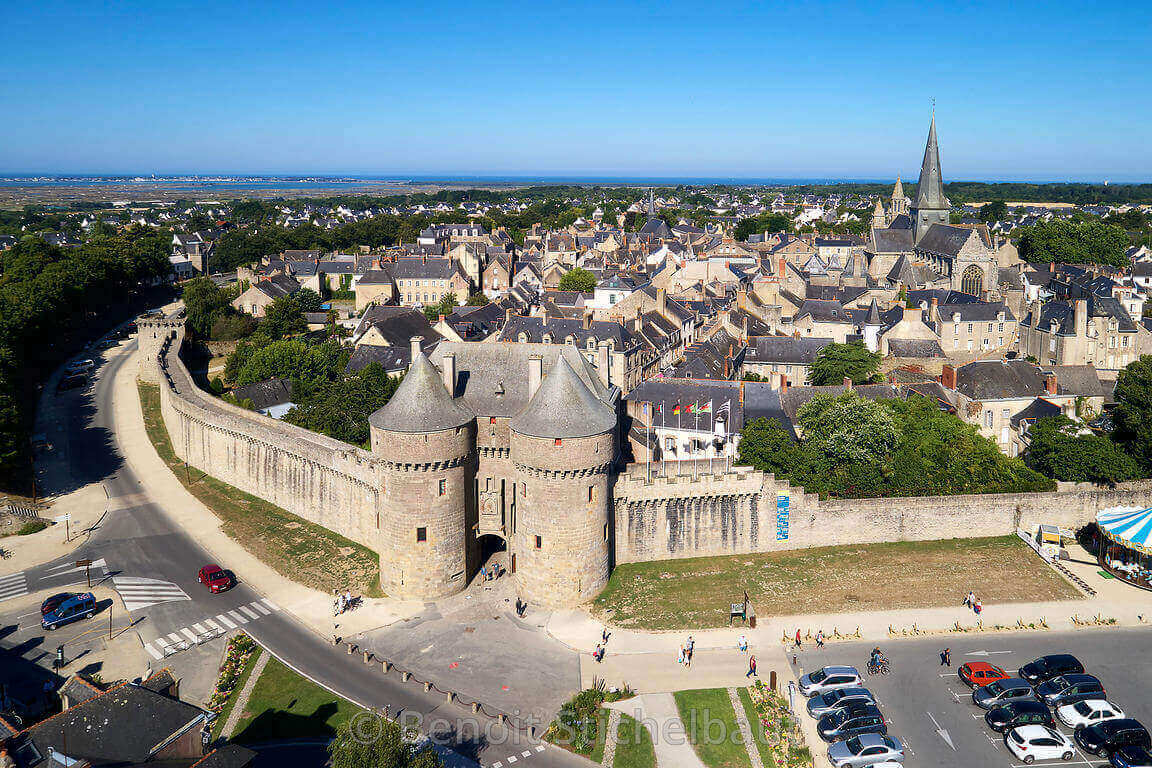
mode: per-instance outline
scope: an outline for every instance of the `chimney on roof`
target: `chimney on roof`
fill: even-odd
[[[530,400],[535,394],[541,383],[543,373],[543,355],[535,354],[529,356],[529,369],[528,396]]]
[[[940,382],[943,387],[952,390],[956,390],[957,378],[957,370],[950,364],[945,364],[942,369]]]
[[[410,340],[410,352],[411,360],[414,360],[420,354],[423,337],[421,336],[413,336]]]
[[[590,310],[585,310],[581,318],[581,329],[587,330],[591,328],[592,321],[593,317],[593,312]]]
[[[455,390],[457,374],[456,371],[456,357],[454,352],[445,352],[442,356],[442,361],[441,370],[445,387],[450,395],[455,397]]]
[[[510,322],[514,313],[511,308],[506,308],[505,313],[504,321],[506,323]]]
[[[778,280],[784,280],[786,273],[786,261],[785,257],[781,256],[778,261]]]
[[[843,379],[843,385],[845,389],[851,391],[853,387],[853,383],[851,378],[845,376]]]
[[[742,333],[741,342],[746,343],[749,336],[749,320],[747,315],[743,316],[742,329]]]
[[[1045,391],[1050,395],[1054,395],[1058,394],[1058,386],[1057,375],[1053,372],[1047,372],[1045,378]]]
[[[664,317],[666,314],[666,290],[663,288],[657,288],[656,295],[656,308],[658,313]]]
[[[1076,299],[1074,302],[1074,319],[1075,333],[1078,338],[1083,338],[1087,333],[1087,299]]]
[[[1056,272],[1056,266],[1054,261],[1051,261],[1049,265],[1049,270],[1052,274]]]
[[[541,320],[542,326],[546,326],[548,321],[548,313],[546,308],[542,304],[539,308],[538,314]]]

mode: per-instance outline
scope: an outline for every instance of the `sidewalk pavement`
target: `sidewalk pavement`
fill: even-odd
[[[674,699],[671,693],[648,693],[633,698],[607,704],[608,708],[627,714],[643,724],[651,733],[658,768],[705,768],[688,739]]]
[[[157,455],[146,433],[137,390],[137,352],[133,352],[117,374],[114,386],[114,435],[121,453],[141,484],[141,490],[164,510],[180,510],[180,515],[171,515],[170,519],[210,552],[213,558],[239,574],[258,592],[271,599],[319,634],[328,637],[335,633],[345,637],[416,616],[423,607],[422,603],[363,598],[356,610],[333,618],[333,596],[292,582],[259,560],[221,530],[221,522],[202,502],[190,493]]]

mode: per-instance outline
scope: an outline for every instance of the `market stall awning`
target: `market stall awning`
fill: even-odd
[[[1152,508],[1117,507],[1103,510],[1097,513],[1096,522],[1102,533],[1109,539],[1123,546],[1148,554],[1152,554]]]

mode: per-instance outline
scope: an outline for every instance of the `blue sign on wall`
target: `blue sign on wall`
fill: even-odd
[[[790,500],[788,496],[780,494],[777,498],[777,522],[776,526],[777,534],[777,540],[787,540],[789,537],[789,508]]]

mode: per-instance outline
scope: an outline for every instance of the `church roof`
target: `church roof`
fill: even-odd
[[[474,418],[473,414],[456,401],[446,388],[439,373],[422,351],[416,355],[408,372],[388,403],[368,417],[371,425],[383,430],[410,433],[435,432],[462,426]]]
[[[872,230],[873,238],[874,253],[902,253],[912,251],[914,244],[911,229],[876,229]]]
[[[980,251],[988,251],[988,244],[985,240],[984,233],[978,228],[973,228],[937,223],[933,223],[916,245],[916,251],[928,251],[939,255],[955,257],[960,254],[963,249],[971,243],[973,248]]]
[[[659,238],[668,239],[674,236],[667,224],[661,218],[649,218],[640,230],[640,234],[648,234],[653,235]]]
[[[535,437],[554,438],[569,438],[586,437],[612,431],[617,421],[614,412],[592,392],[575,371],[564,356],[558,356],[555,364],[543,380],[525,411],[514,418],[509,426],[517,433]]]
[[[865,320],[865,325],[881,326],[881,322],[877,300],[873,298],[868,310]]]
[[[919,210],[926,209],[950,209],[950,204],[944,193],[940,165],[936,131],[934,114],[933,114],[919,178],[916,201],[914,207]]]
[[[896,201],[904,198],[905,196],[902,184],[901,178],[898,176],[897,182],[895,183],[892,195],[892,200]]]

